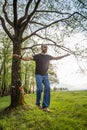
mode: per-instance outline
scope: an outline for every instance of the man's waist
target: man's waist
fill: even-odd
[[[49,74],[47,73],[35,73],[36,75],[40,75],[45,76]]]

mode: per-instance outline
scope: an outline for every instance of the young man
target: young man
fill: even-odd
[[[26,61],[30,60],[34,60],[36,64],[35,74],[36,76],[36,81],[37,89],[36,93],[37,91],[36,96],[36,104],[38,107],[39,108],[45,110],[45,111],[50,112],[50,110],[48,108],[50,104],[50,85],[47,72],[48,71],[49,63],[50,60],[57,60],[61,59],[70,55],[71,54],[67,54],[62,56],[54,57],[45,53],[47,53],[47,45],[43,44],[41,46],[41,53],[39,54],[37,54],[33,56],[29,57],[22,57],[19,55],[15,54],[13,55],[17,58],[19,58]],[[43,86],[44,84],[44,92],[42,105],[42,107],[40,103],[42,94]]]

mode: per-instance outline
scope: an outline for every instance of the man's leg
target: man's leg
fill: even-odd
[[[42,103],[43,108],[48,108],[50,104],[50,85],[49,81],[48,76],[44,76],[43,81],[44,87],[44,91],[43,104]]]
[[[40,106],[41,97],[42,91],[42,76],[40,75],[36,75],[36,83],[37,87],[36,94],[36,105]]]

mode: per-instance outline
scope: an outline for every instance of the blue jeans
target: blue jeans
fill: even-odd
[[[49,106],[50,104],[50,85],[48,77],[48,75],[38,75],[37,73],[36,78],[36,83],[37,87],[36,94],[36,105],[40,105],[42,96],[43,86],[44,84],[44,92],[43,96],[42,107],[45,108]]]

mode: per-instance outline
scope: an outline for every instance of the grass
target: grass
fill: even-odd
[[[35,104],[35,94],[33,94],[25,95],[25,99],[27,103],[30,107],[32,109],[17,109],[12,111],[12,112],[0,117],[0,130],[87,130],[87,91],[73,91],[69,92],[52,92],[51,95],[51,100],[50,109],[53,111],[50,113],[48,113],[38,109]],[[0,110],[2,110],[9,105],[10,101],[10,97],[8,96],[6,97],[0,98]]]

